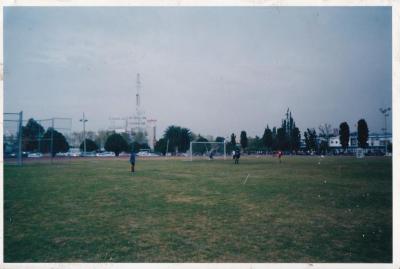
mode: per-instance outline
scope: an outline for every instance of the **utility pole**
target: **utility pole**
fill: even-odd
[[[83,123],[83,135],[84,151],[84,157],[86,154],[86,135],[85,128],[85,124],[88,120],[85,118],[85,114],[83,112],[83,118],[79,121]]]
[[[382,129],[384,133],[384,137],[385,151],[385,156],[387,153],[387,136],[386,138],[387,134],[387,118],[389,115],[390,110],[391,112],[391,108],[389,107],[384,109],[382,108],[379,109],[382,114],[383,114],[384,118],[384,128],[382,128]]]

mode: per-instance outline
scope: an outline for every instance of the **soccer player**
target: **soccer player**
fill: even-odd
[[[130,156],[131,170],[132,175],[133,175],[135,171],[134,167],[135,169],[135,163],[136,155],[134,151],[133,149]]]
[[[214,152],[214,150],[211,150],[209,155],[209,159],[212,160],[213,160]]]
[[[278,156],[280,164],[281,162],[281,158],[283,154],[282,151],[278,151]]]
[[[237,148],[235,151],[234,158],[235,162],[233,163],[238,164],[239,162],[240,154],[240,150]]]

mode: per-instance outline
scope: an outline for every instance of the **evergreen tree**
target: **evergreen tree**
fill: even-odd
[[[340,138],[340,142],[344,151],[348,148],[350,133],[349,124],[348,126],[347,122],[342,122],[339,127],[340,128],[339,132]]]
[[[369,133],[368,127],[366,122],[364,119],[360,119],[357,126],[358,134],[357,139],[358,137],[358,146],[362,148],[367,148],[368,146],[368,142],[367,144]]]
[[[267,149],[269,152],[272,149],[273,145],[273,134],[271,130],[270,131],[268,124],[267,127],[264,131],[263,137],[262,138],[263,144]]]
[[[86,151],[90,152],[92,151],[96,151],[100,148],[98,146],[93,140],[89,139],[85,139],[86,141]],[[82,152],[84,149],[84,142],[82,142],[79,147]]]
[[[64,135],[56,130],[52,128],[48,128],[46,132],[44,133],[43,138],[43,144],[42,142],[41,152],[46,153],[51,153],[53,157],[54,157],[56,153],[61,152],[67,152],[69,149],[69,145]]]
[[[120,134],[114,133],[113,132],[107,139],[105,143],[105,148],[107,151],[111,151],[115,153],[116,156],[119,156],[120,153],[124,151],[128,151],[129,150],[129,146],[126,140]]]
[[[296,154],[299,149],[300,149],[301,137],[299,128],[295,127],[294,127],[292,131],[291,138],[291,144],[292,150],[296,151]]]
[[[230,142],[234,148],[236,145],[236,137],[234,133],[231,134],[231,138]]]
[[[240,138],[240,143],[244,151],[246,149],[248,145],[248,141],[247,134],[245,131],[241,131]]]
[[[166,154],[166,150],[167,142],[165,138],[160,138],[156,143],[154,147],[154,150],[157,152],[159,152],[163,154],[164,155]]]
[[[316,151],[317,149],[317,135],[315,130],[313,129],[308,129],[308,127],[306,132],[304,132],[304,133],[306,148],[307,150],[312,151]]]
[[[282,128],[277,129],[277,148],[280,150],[285,150],[287,147],[287,142],[285,129],[281,127]]]
[[[41,141],[43,138],[45,131],[43,127],[36,121],[32,118],[30,118],[27,123],[26,126],[22,127],[22,150],[25,151],[41,151],[40,146]]]
[[[277,130],[277,128],[275,127],[273,127],[272,132],[272,150],[277,150],[278,148]]]

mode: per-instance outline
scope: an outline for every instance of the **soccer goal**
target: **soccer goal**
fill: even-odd
[[[224,142],[191,142],[190,144],[190,148],[189,155],[190,161],[192,161],[194,156],[195,157],[201,159],[207,158],[208,159],[212,159],[215,157],[222,157],[226,160],[226,143]]]

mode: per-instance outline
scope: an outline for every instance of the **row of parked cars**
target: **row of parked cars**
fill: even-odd
[[[101,152],[83,152],[75,151],[71,151],[69,152],[61,153],[57,153],[56,156],[61,157],[114,157],[116,153],[112,152],[105,151]]]
[[[98,152],[82,152],[74,150],[72,151],[64,152],[60,152],[56,154],[56,157],[115,157],[115,153],[113,152],[106,151]],[[22,157],[26,158],[40,158],[44,156],[46,156],[42,153],[38,152],[22,152]],[[160,155],[146,151],[141,151],[137,153],[137,156],[148,157],[153,157],[160,156]],[[16,153],[5,153],[4,156],[6,158],[14,158],[18,157]],[[121,156],[128,156],[131,154],[129,153],[123,152],[118,155]],[[46,154],[47,157],[50,154]]]

